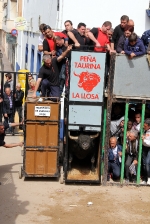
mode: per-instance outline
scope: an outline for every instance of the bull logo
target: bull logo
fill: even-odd
[[[79,88],[83,88],[86,92],[90,92],[94,89],[92,88],[95,88],[100,81],[100,76],[95,73],[89,73],[88,71],[86,72],[82,72],[82,73],[78,75],[74,72],[74,75],[78,77],[79,77],[78,86]]]

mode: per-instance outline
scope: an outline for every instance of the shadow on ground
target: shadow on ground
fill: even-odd
[[[23,215],[25,214],[29,211],[26,208],[26,207],[29,203],[29,201],[22,201],[18,200],[18,196],[16,193],[16,189],[15,185],[13,181],[13,173],[19,173],[16,171],[12,171],[12,167],[19,164],[16,163],[12,164],[0,166],[0,183],[1,181],[0,190],[0,223],[3,224],[13,224],[17,223],[15,221],[19,214]]]

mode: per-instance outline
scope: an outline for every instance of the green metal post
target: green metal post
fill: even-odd
[[[124,131],[123,142],[122,157],[121,170],[121,174],[120,183],[122,184],[123,183],[124,173],[125,158],[125,153],[126,145],[126,141],[127,129],[128,115],[129,103],[126,103],[125,109],[125,113],[124,126]]]
[[[103,175],[104,167],[104,153],[105,143],[106,129],[106,115],[107,113],[106,104],[105,102],[104,109],[103,121],[103,125],[102,140],[102,153],[101,168],[101,175]]]
[[[141,119],[140,132],[139,147],[138,157],[138,161],[137,176],[137,184],[140,184],[140,179],[141,165],[142,151],[142,142],[143,128],[144,123],[145,111],[145,103],[143,103],[142,106],[142,112]]]

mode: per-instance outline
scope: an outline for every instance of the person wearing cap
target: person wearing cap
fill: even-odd
[[[6,75],[5,73],[6,81],[4,85],[4,91],[8,86],[11,90],[12,92],[13,90],[13,85],[12,74],[11,73],[7,73]]]
[[[47,97],[47,91],[49,97],[54,97],[54,98],[58,97],[58,98],[60,97],[59,82],[60,65],[59,64],[66,56],[70,51],[72,48],[72,46],[68,46],[66,50],[58,57],[53,57],[53,58],[49,55],[44,55],[43,58],[44,63],[42,67],[40,68],[38,78],[35,87],[32,97],[35,98],[36,98],[36,93],[41,83],[41,87],[42,97]]]
[[[15,98],[15,112],[17,112],[19,117],[19,122],[21,123],[23,118],[22,115],[22,107],[24,95],[24,91],[21,90],[21,86],[20,83],[17,83],[16,87]],[[19,129],[22,130],[22,126],[19,126]]]

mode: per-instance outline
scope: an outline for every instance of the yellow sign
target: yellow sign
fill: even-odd
[[[27,23],[26,19],[22,17],[18,17],[14,20],[15,26],[15,28],[18,30],[25,30]]]

